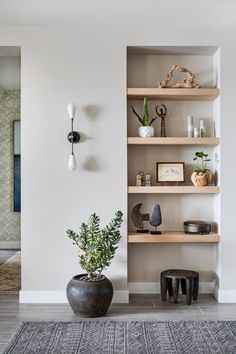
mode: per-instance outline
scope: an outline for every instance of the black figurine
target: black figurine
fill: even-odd
[[[165,105],[163,104],[162,104],[159,109],[158,111],[158,104],[156,107],[156,111],[157,115],[161,118],[161,137],[166,137],[165,120],[166,115],[167,113],[167,109]]]
[[[150,234],[162,234],[160,233],[162,232],[157,230],[157,226],[161,225],[162,221],[161,211],[160,206],[159,204],[155,204],[153,207],[150,218],[150,224],[155,227],[155,230],[150,232],[152,233]]]
[[[142,203],[136,204],[132,211],[131,216],[132,221],[135,227],[137,227],[137,233],[147,233],[150,231],[147,229],[143,229],[143,222],[149,220],[149,214],[144,214],[140,213],[140,208],[141,210]]]

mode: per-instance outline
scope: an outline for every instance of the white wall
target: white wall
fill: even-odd
[[[20,57],[2,57],[0,56],[0,86],[1,88],[10,89],[20,89]],[[1,55],[1,47],[0,49],[0,53]]]
[[[168,24],[168,28],[158,27],[158,20],[156,27],[102,28],[0,28],[0,45],[21,45],[22,62],[21,66],[22,80],[22,209],[22,294],[26,294],[25,300],[31,301],[37,291],[64,291],[66,284],[73,274],[80,272],[74,247],[64,234],[68,227],[75,228],[94,211],[101,215],[103,222],[107,222],[117,208],[121,208],[126,213],[127,202],[126,177],[126,45],[221,45],[221,88],[222,146],[221,150],[222,168],[221,188],[222,192],[221,204],[222,224],[220,291],[221,300],[231,295],[236,302],[236,278],[231,275],[236,264],[235,251],[236,247],[234,205],[236,191],[232,176],[236,173],[233,154],[235,149],[236,107],[234,103],[236,74],[233,70],[236,52],[236,44],[232,39],[236,32],[236,27],[227,28],[217,27],[210,29],[199,22],[199,27],[195,29],[191,27],[191,21],[186,17],[186,28],[177,27],[174,23]],[[66,166],[70,148],[66,140],[66,135],[69,129],[66,107],[69,100],[80,104],[80,112],[74,126],[84,135],[83,141],[75,149],[78,160],[78,169],[74,173],[68,172]],[[114,262],[106,273],[111,278],[116,290],[127,290],[127,275],[126,214],[122,241]],[[50,299],[56,301],[56,295]]]

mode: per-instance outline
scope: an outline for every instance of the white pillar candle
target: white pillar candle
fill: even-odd
[[[198,138],[199,136],[199,131],[198,127],[195,127],[194,130],[194,138]]]
[[[200,121],[200,137],[204,137],[205,130],[204,121],[202,118]]]
[[[193,137],[194,128],[193,127],[193,117],[191,116],[187,116],[187,136],[189,137]]]

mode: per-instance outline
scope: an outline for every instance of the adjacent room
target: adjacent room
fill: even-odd
[[[0,294],[19,294],[21,286],[20,250],[21,228],[20,220],[21,204],[21,183],[20,179],[21,163],[20,159],[21,155],[20,146],[20,47],[14,47],[0,46],[0,110],[1,114],[0,143],[1,158],[0,159],[0,201]]]
[[[236,199],[234,153],[236,149],[235,131],[236,123],[234,55],[236,51],[236,3],[232,0],[223,1],[166,0],[86,1],[42,1],[36,4],[28,0],[14,1],[1,0],[0,8],[0,350],[3,354],[60,353],[141,353],[178,353],[236,353],[236,279],[234,275],[236,243],[234,217],[234,203]]]

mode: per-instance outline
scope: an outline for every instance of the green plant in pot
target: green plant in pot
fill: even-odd
[[[191,177],[192,183],[196,186],[206,186],[210,184],[212,179],[213,174],[212,173],[207,167],[208,162],[212,161],[208,158],[208,156],[209,155],[202,151],[198,152],[196,152],[194,157],[193,160],[199,162],[199,164],[196,168]]]
[[[139,136],[142,137],[153,137],[154,135],[154,128],[151,126],[153,123],[158,117],[155,117],[151,119],[149,114],[148,101],[147,97],[145,95],[143,103],[143,115],[141,116],[137,113],[133,106],[131,105],[132,110],[134,114],[138,119],[141,124],[141,127],[139,127]]]
[[[71,230],[67,230],[67,236],[72,240],[74,245],[77,247],[80,266],[84,269],[86,273],[74,276],[67,285],[67,298],[75,314],[86,317],[98,317],[104,315],[107,311],[111,303],[113,295],[113,289],[112,284],[109,279],[102,274],[103,269],[109,266],[114,256],[121,237],[120,229],[123,219],[123,214],[119,209],[108,225],[100,229],[100,218],[95,213],[90,216],[88,223],[82,223],[78,233]]]

